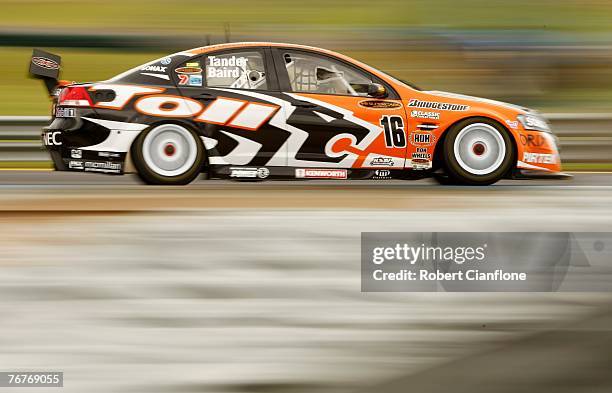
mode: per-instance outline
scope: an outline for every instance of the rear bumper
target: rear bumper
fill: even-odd
[[[74,119],[56,119],[49,126],[44,128],[41,135],[44,146],[49,152],[56,170],[63,171],[88,172],[96,172],[110,174],[123,174],[127,152],[105,151],[100,150],[95,147],[108,138],[110,134],[109,130],[103,129],[93,129],[89,123],[83,123]]]

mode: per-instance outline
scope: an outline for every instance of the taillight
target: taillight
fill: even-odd
[[[63,106],[69,106],[86,107],[93,106],[93,103],[85,87],[79,86],[74,87],[66,87],[61,90],[58,100],[58,105]]]

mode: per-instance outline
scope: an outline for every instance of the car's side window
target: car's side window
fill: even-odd
[[[205,82],[207,87],[217,87],[256,90],[267,90],[268,88],[264,59],[262,53],[259,51],[248,50],[250,51],[235,51],[230,53],[216,54],[209,54],[205,59]]]
[[[355,96],[367,96],[368,90],[368,86],[372,83],[372,79],[367,75],[343,63],[324,56],[319,56],[297,51],[283,50],[282,55],[289,79],[290,87],[293,92],[346,95]]]

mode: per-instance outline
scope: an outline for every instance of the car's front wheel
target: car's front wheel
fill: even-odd
[[[451,181],[458,184],[475,185],[487,185],[495,183],[508,173],[513,164],[514,151],[510,135],[504,128],[494,121],[484,118],[471,118],[458,123],[449,129],[443,143],[444,164],[445,170]]]
[[[142,132],[134,142],[131,150],[133,163],[137,170],[140,177],[148,184],[167,185],[185,185],[194,180],[200,172],[204,161],[205,151],[201,140],[195,131],[175,123],[167,123],[152,127]]]

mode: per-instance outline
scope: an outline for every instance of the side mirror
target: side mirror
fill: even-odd
[[[386,88],[382,85],[375,83],[371,83],[373,84],[368,85],[368,95],[374,98],[386,98],[388,95]]]

